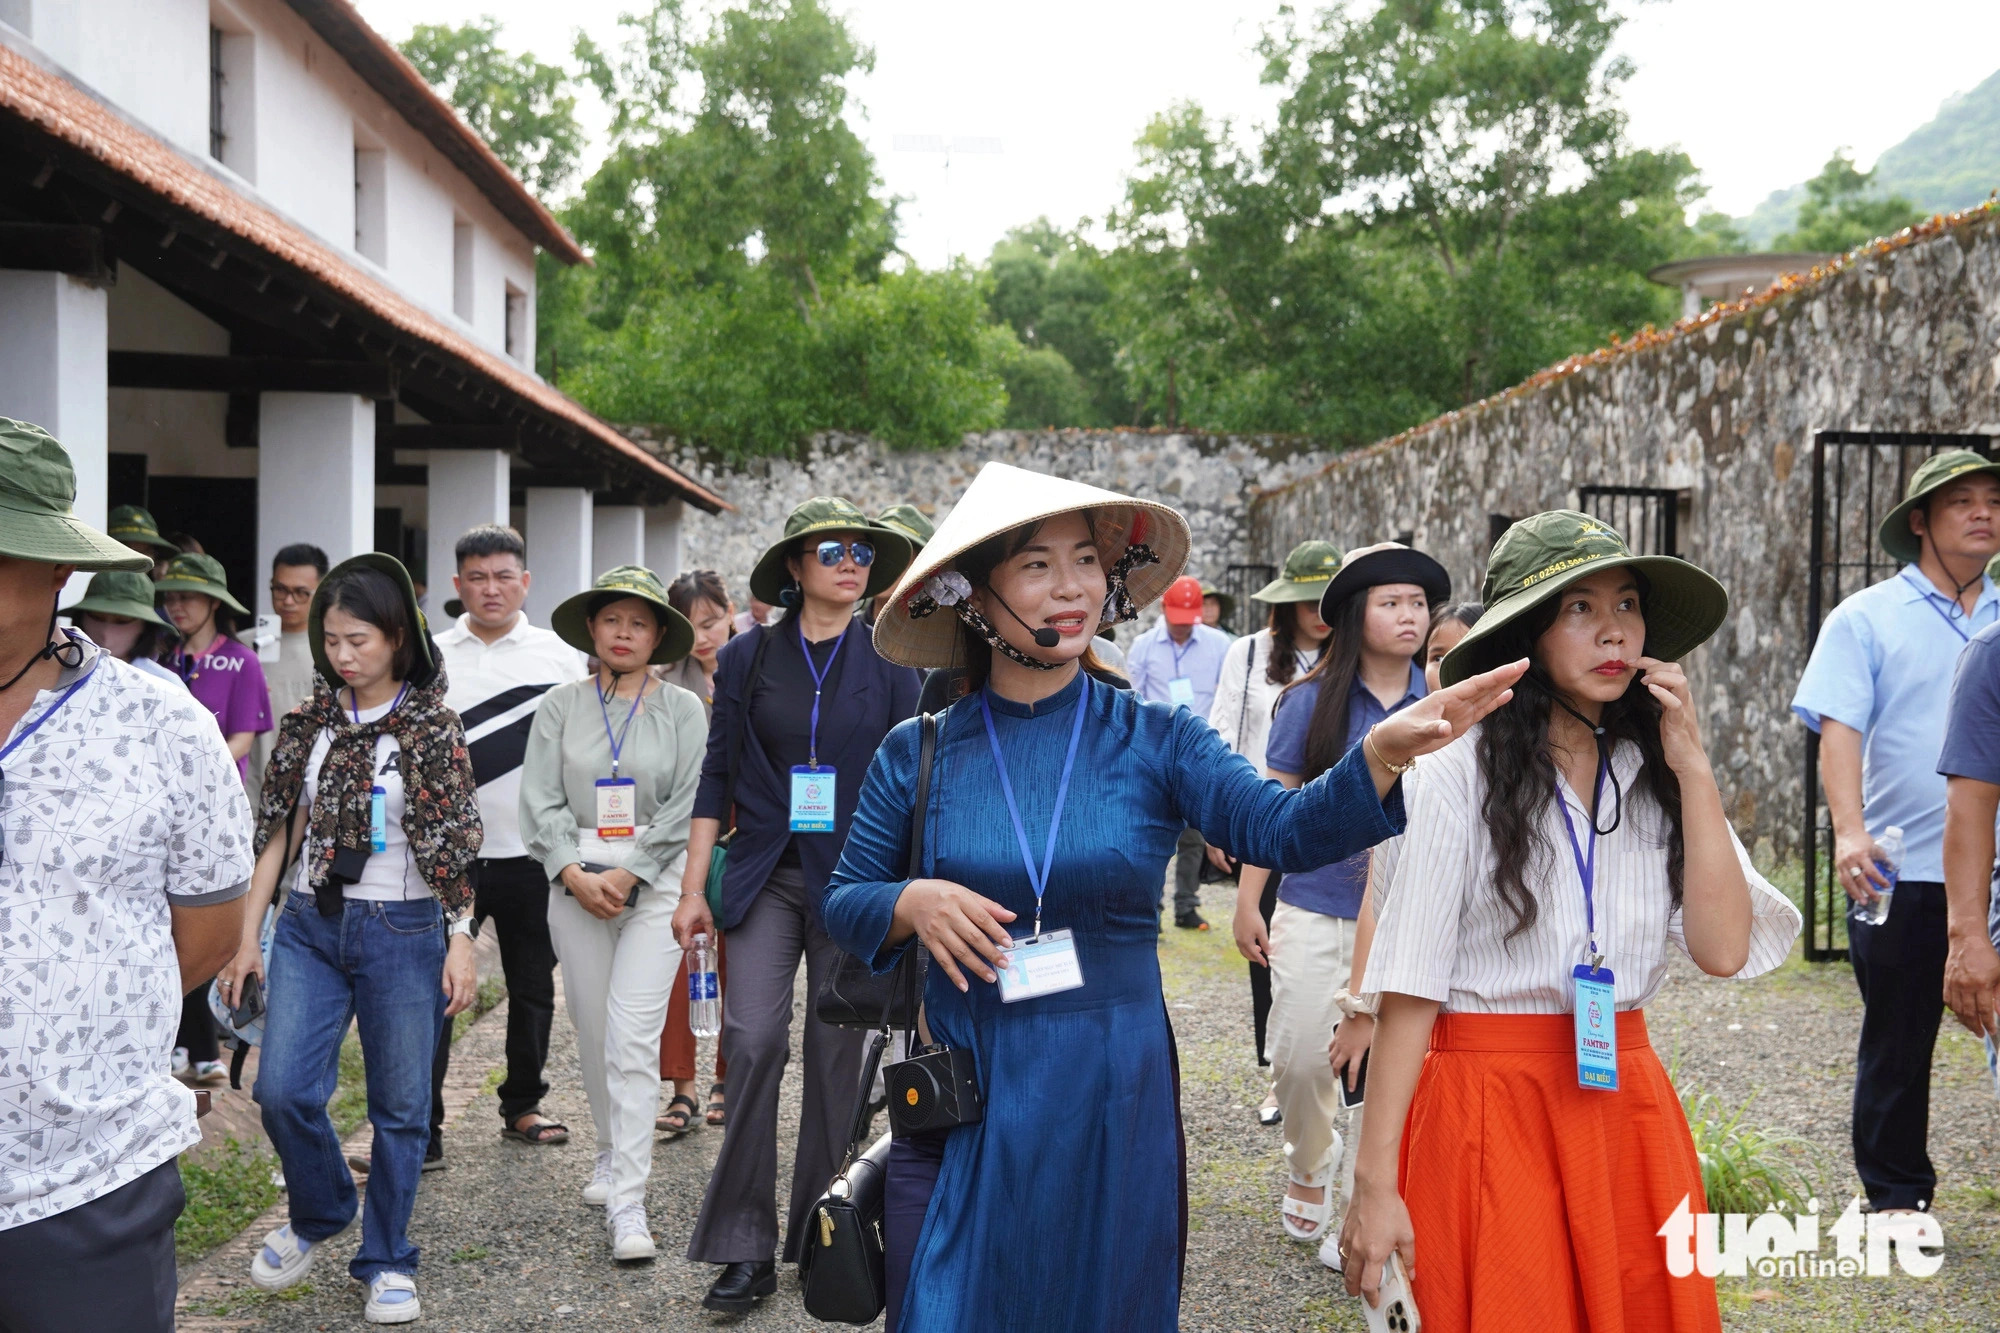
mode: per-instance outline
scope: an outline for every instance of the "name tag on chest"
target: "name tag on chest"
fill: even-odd
[[[634,838],[636,826],[636,781],[631,778],[603,778],[595,782],[597,836],[605,841]]]
[[[1615,978],[1609,969],[1579,964],[1573,970],[1574,1006],[1577,1062],[1579,1086],[1586,1089],[1615,1091],[1618,1087],[1615,996]]]
[[[1195,693],[1191,679],[1186,677],[1174,677],[1168,683],[1169,702],[1175,705],[1193,706],[1195,700]]]
[[[834,832],[835,827],[836,773],[831,766],[800,765],[790,769],[789,828],[791,832]]]
[[[997,982],[1002,1001],[1008,1003],[1079,988],[1084,984],[1072,932],[1066,929],[1018,939],[1008,948],[1006,968],[999,973]]]

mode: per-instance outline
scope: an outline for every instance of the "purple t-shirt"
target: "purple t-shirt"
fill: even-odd
[[[273,725],[266,681],[256,653],[228,636],[217,636],[203,655],[176,654],[172,664],[195,698],[214,715],[225,737],[242,732],[260,733],[270,731]],[[240,776],[247,784],[248,756],[236,760]]]

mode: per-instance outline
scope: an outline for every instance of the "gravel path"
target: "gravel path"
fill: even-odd
[[[590,1167],[589,1119],[574,1073],[573,1032],[559,1016],[550,1109],[579,1131],[568,1147],[533,1149],[501,1141],[490,1090],[447,1129],[451,1170],[425,1178],[412,1233],[425,1252],[420,1280],[429,1329],[487,1333],[569,1327],[598,1331],[724,1328],[767,1330],[823,1328],[804,1314],[788,1270],[777,1297],[740,1320],[703,1313],[698,1302],[715,1270],[680,1259],[721,1134],[707,1127],[657,1147],[648,1205],[663,1257],[654,1264],[619,1268],[610,1261],[600,1213],[577,1198]],[[1224,930],[1232,886],[1223,883],[1203,893],[1212,932],[1168,931],[1161,950],[1167,993],[1182,1060],[1192,1222],[1182,1326],[1190,1330],[1363,1329],[1360,1312],[1307,1247],[1284,1240],[1275,1216],[1283,1169],[1278,1133],[1254,1123],[1263,1088],[1251,1052],[1245,971]],[[1824,1153],[1833,1214],[1855,1189],[1846,1147],[1854,1042],[1861,1012],[1847,968],[1794,963],[1773,977],[1740,986],[1709,982],[1682,965],[1649,1010],[1655,1044],[1683,1081],[1749,1107],[1748,1120],[1804,1136]],[[1931,1147],[1943,1177],[1937,1209],[1947,1237],[1945,1267],[1935,1278],[1723,1280],[1724,1324],[1732,1330],[1823,1330],[1827,1327],[1992,1331],[2000,1323],[2000,1103],[1984,1083],[1978,1043],[1952,1029],[1939,1044]],[[243,1327],[306,1333],[362,1329],[360,1291],[333,1263],[291,1301],[240,1291],[211,1312]],[[469,1034],[459,1056],[500,1066],[498,1023],[485,1020]],[[785,1117],[797,1117],[797,1067],[784,1084]]]

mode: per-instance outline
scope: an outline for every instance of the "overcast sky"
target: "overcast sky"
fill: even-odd
[[[891,192],[904,197],[904,246],[926,267],[955,253],[980,258],[1009,227],[1044,214],[1060,224],[1100,217],[1119,200],[1135,138],[1152,114],[1187,99],[1249,127],[1270,118],[1277,92],[1260,84],[1254,40],[1279,7],[1272,0],[889,0],[833,0],[876,54],[876,70],[857,85],[858,125]],[[1772,190],[1812,176],[1836,147],[1850,147],[1863,165],[1933,116],[1942,98],[1976,85],[2000,65],[2000,4],[1993,0],[1927,0],[1915,21],[1900,22],[1876,0],[1624,0],[1630,20],[1619,43],[1638,68],[1624,95],[1635,144],[1684,147],[1703,173],[1712,206],[1740,216]],[[502,20],[504,43],[565,61],[575,27],[610,40],[619,13],[641,7],[641,0],[358,0],[365,17],[397,41],[417,22],[459,22],[488,13]],[[943,156],[895,149],[897,135],[998,139],[1000,153],[954,155],[947,175]],[[602,124],[602,109],[591,104],[586,117],[594,132]]]

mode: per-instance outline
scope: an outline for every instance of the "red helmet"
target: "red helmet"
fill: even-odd
[[[1201,620],[1203,597],[1200,581],[1193,576],[1183,575],[1175,580],[1166,591],[1162,599],[1163,612],[1167,623],[1181,625],[1193,624]]]

